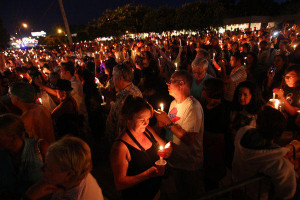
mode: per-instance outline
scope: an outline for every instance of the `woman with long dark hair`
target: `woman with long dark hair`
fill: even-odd
[[[230,116],[230,130],[233,135],[238,131],[238,129],[242,127],[247,125],[251,125],[255,127],[256,123],[255,123],[257,115],[257,114],[260,110],[263,102],[262,101],[260,94],[260,92],[257,87],[254,83],[247,81],[245,81],[240,83],[237,87],[235,91],[231,109]]]
[[[117,190],[121,190],[122,192],[123,199],[153,199],[157,194],[160,188],[161,176],[164,174],[165,166],[155,166],[155,162],[159,159],[157,152],[159,150],[159,146],[164,146],[165,142],[155,133],[153,129],[148,126],[149,120],[152,116],[153,112],[152,106],[143,99],[139,97],[134,97],[130,95],[125,100],[121,113],[126,121],[126,128],[113,145],[111,155],[111,165],[114,176],[114,179]]]

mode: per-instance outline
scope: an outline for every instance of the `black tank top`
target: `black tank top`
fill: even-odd
[[[126,142],[122,140],[118,140],[126,145],[129,151],[131,158],[128,168],[127,172],[127,176],[134,176],[139,174],[145,171],[151,167],[155,165],[155,162],[160,158],[157,154],[158,148],[159,147],[158,143],[153,136],[150,131],[146,129],[144,133],[147,138],[151,141],[152,145],[148,150],[145,150],[140,144],[134,137],[128,129],[126,129],[126,133],[141,150],[137,149]],[[152,178],[142,182],[128,189],[122,190],[122,196],[124,200],[141,199],[145,200],[149,200],[153,199],[159,190],[161,181],[161,177],[155,177],[157,178]]]

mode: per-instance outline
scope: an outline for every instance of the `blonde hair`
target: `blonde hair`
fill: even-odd
[[[87,175],[92,169],[92,165],[91,152],[89,147],[87,143],[80,139],[75,137],[70,136],[66,136],[61,139],[50,146],[47,153],[51,155],[55,160],[61,171],[70,171],[74,173],[74,174],[70,181],[76,181],[84,179]]]

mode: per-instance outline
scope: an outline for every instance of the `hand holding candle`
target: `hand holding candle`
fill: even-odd
[[[170,156],[171,148],[170,150],[171,144],[169,141],[165,146],[160,146],[158,151],[157,152],[157,153],[160,158],[159,160],[154,163],[159,166],[162,165],[166,165],[167,162],[162,158],[166,158]]]

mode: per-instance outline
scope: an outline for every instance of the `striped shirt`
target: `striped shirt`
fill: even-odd
[[[231,102],[233,99],[234,94],[235,90],[239,83],[246,80],[247,78],[247,73],[245,68],[242,64],[242,66],[235,68],[231,71],[230,76],[231,82],[225,84],[225,88],[224,99]]]

